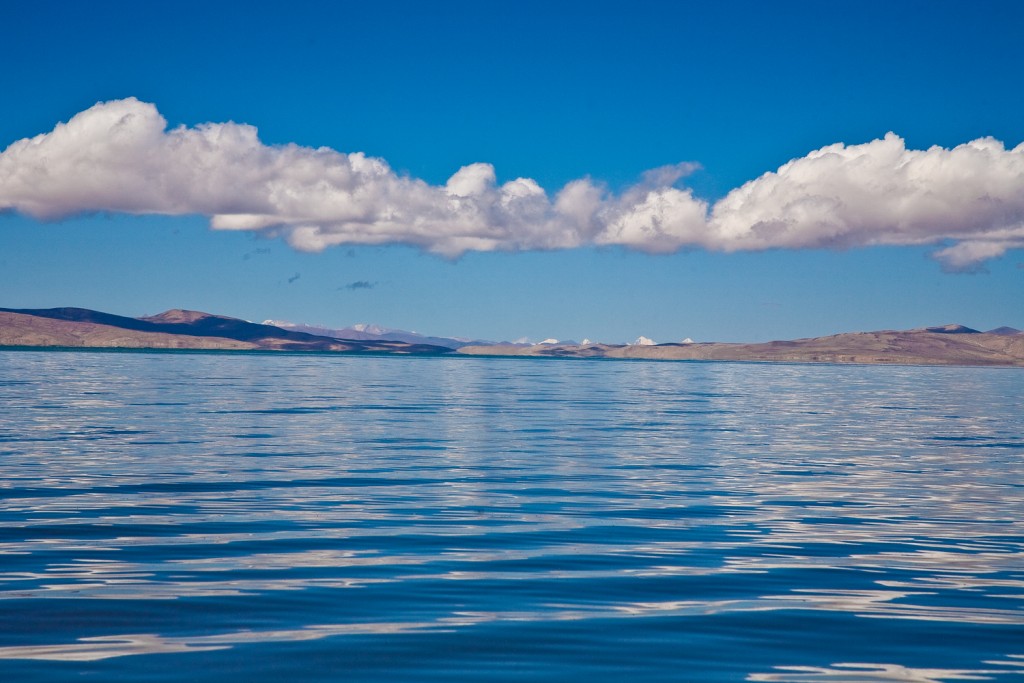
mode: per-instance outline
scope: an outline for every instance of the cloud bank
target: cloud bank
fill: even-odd
[[[97,104],[47,133],[14,142],[0,156],[0,207],[47,221],[93,211],[139,214],[205,214],[214,229],[256,231],[282,236],[296,249],[315,252],[336,245],[405,243],[452,258],[468,251],[563,249],[591,245],[615,245],[655,253],[695,247],[722,251],[939,244],[935,256],[950,270],[969,270],[1011,248],[1024,247],[1024,144],[1008,150],[996,139],[983,138],[949,149],[910,150],[896,134],[859,145],[834,144],[820,149],[740,186],[712,206],[676,184],[698,166],[688,163],[651,170],[634,186],[616,194],[588,178],[572,181],[551,195],[529,177],[498,184],[493,166],[479,162],[461,168],[441,187],[394,172],[383,159],[295,145],[268,146],[260,142],[255,127],[228,122],[170,129],[154,105],[131,98]]]

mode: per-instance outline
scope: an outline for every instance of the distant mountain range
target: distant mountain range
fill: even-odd
[[[376,325],[360,324],[349,327],[337,329],[288,322],[284,321],[267,320],[262,324],[275,326],[287,330],[301,332],[321,336],[351,340],[378,341],[398,341],[413,344],[425,344],[445,347],[451,349],[456,349],[469,345],[489,345],[495,343],[484,340],[474,340],[444,337],[426,336],[414,332],[385,328]]]
[[[984,332],[956,324],[908,330],[847,333],[823,337],[762,343],[692,343],[613,345],[600,344],[584,345],[537,345],[526,347],[495,345],[484,347],[467,346],[460,349],[462,354],[567,357],[635,358],[670,360],[737,360],[741,361],[885,364],[1024,366],[1024,333],[1014,328],[1002,327]]]
[[[134,318],[78,308],[31,309],[0,308],[0,347],[34,347],[293,351],[406,355],[463,354],[481,356],[525,356],[579,358],[621,358],[675,360],[716,360],[891,364],[1024,366],[1024,333],[1015,328],[1001,327],[984,332],[956,324],[910,330],[849,333],[806,339],[750,344],[718,343],[687,343],[653,344],[648,340],[628,345],[559,343],[523,344],[482,342],[424,335],[369,326],[333,329],[270,321],[260,324],[208,313],[176,309],[154,316]]]

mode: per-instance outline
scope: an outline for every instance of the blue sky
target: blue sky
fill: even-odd
[[[556,240],[515,213],[498,214],[485,245],[445,231],[465,215],[444,212],[412,239],[409,225],[390,226],[382,244],[356,244],[363,234],[336,216],[302,240],[289,234],[314,220],[306,215],[283,228],[210,229],[211,219],[246,203],[192,169],[185,200],[176,191],[151,200],[129,189],[105,202],[83,195],[81,170],[39,181],[38,169],[79,148],[52,146],[42,158],[11,155],[0,174],[0,262],[0,306],[12,307],[81,306],[134,316],[180,306],[258,320],[272,318],[339,326],[363,321],[429,333],[487,338],[635,339],[761,340],[959,322],[975,327],[1024,326],[1024,177],[1015,148],[1024,141],[1024,91],[1015,84],[1024,70],[1024,5],[1015,2],[701,3],[307,3],[2,3],[6,30],[0,56],[0,148],[45,133],[99,103],[138,98],[129,112],[163,117],[169,129],[233,122],[257,127],[261,146],[294,145],[306,159],[319,147],[386,160],[390,196],[407,218],[435,208],[449,178],[465,165],[484,163],[463,180],[504,200],[507,182],[529,177],[545,192],[544,216],[567,236]],[[837,142],[881,160],[851,181],[848,170],[801,166],[757,197],[793,197],[807,178],[827,177],[814,192],[844,199],[842,226],[822,226],[813,217],[792,236],[739,229],[787,210],[753,198],[727,212],[720,204],[745,183]],[[985,136],[1002,142],[973,167],[954,156],[953,171],[924,177],[925,190],[948,203],[889,218],[887,208],[908,203],[884,164],[936,146],[950,150]],[[724,214],[722,220],[686,219],[668,238],[652,241],[627,226],[644,212],[636,193]],[[555,200],[563,186],[584,179],[603,196],[599,227],[569,227]],[[700,167],[647,188],[644,172],[685,161]],[[107,162],[154,173],[149,153]],[[998,202],[993,217],[973,225],[981,195]],[[896,147],[866,146],[891,131],[903,139]],[[79,138],[74,144],[104,145],[106,137]],[[943,262],[935,252],[957,247]],[[169,155],[159,170],[182,161]],[[913,162],[928,170],[931,156]]]

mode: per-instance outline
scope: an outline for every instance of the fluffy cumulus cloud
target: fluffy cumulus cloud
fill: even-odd
[[[983,138],[949,149],[908,150],[903,140],[891,133],[882,139],[859,145],[836,144],[815,151],[734,190],[713,207],[709,223],[714,240],[712,246],[726,250],[811,247],[842,248],[871,245],[916,245],[950,241],[955,243],[935,254],[949,269],[967,269],[981,261],[1001,255],[1008,249],[1024,246],[1024,143],[1009,151],[996,139]]]
[[[0,207],[47,220],[90,211],[208,216],[215,229],[260,231],[281,235],[298,250],[317,251],[333,245],[404,243],[450,257],[469,251],[559,249],[590,245],[618,245],[650,252],[672,252],[688,245],[724,251],[778,248],[842,248],[882,244],[942,244],[936,255],[949,269],[968,270],[1010,248],[1024,247],[1024,144],[1008,151],[999,141],[985,138],[950,149],[909,150],[895,134],[861,145],[826,146],[736,189],[712,206],[676,184],[697,167],[690,163],[649,170],[637,184],[616,195],[588,179],[575,180],[551,195],[529,177],[498,184],[493,166],[479,162],[459,169],[442,187],[396,173],[381,159],[324,148],[263,145],[253,126],[230,123],[171,128],[153,105],[130,98],[95,105],[45,134],[15,142],[0,154]]]

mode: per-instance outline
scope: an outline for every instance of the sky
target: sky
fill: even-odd
[[[8,308],[76,306],[135,316],[183,307],[258,321],[271,319],[338,327],[361,322],[431,334],[495,340],[534,339],[757,341],[956,323],[982,329],[1024,325],[1024,49],[1024,2],[466,2],[84,3],[0,1],[0,297]]]

